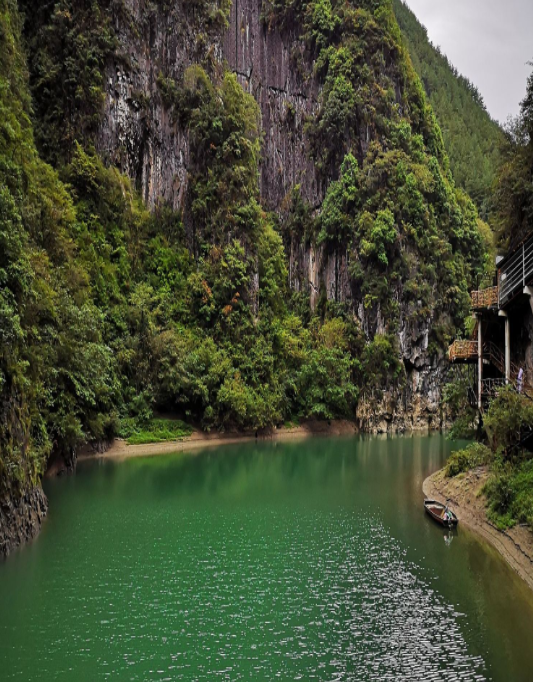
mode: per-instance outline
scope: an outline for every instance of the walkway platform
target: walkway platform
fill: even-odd
[[[494,396],[503,385],[512,385],[517,390],[533,398],[533,373],[520,368],[511,358],[511,318],[515,309],[521,305],[520,296],[527,295],[533,311],[533,233],[505,258],[498,263],[497,285],[471,292],[471,307],[477,321],[470,339],[456,341],[449,347],[448,356],[450,362],[477,365],[477,386],[474,390],[479,408],[483,410],[483,401],[490,396]],[[489,365],[494,369],[486,377],[484,368]],[[502,334],[498,329],[500,324],[499,319],[503,320],[505,326]],[[504,338],[504,350],[493,342],[497,338],[501,346]]]

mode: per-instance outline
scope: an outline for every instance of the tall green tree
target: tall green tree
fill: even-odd
[[[499,124],[490,117],[479,91],[473,83],[459,73],[439,47],[432,44],[428,37],[427,31],[403,0],[394,0],[394,10],[415,69],[420,78],[441,128],[444,142],[450,161],[450,166],[456,183],[466,191],[474,201],[482,218],[487,221],[491,211],[493,186],[500,163],[500,150],[503,134]]]
[[[508,124],[502,150],[503,163],[495,187],[495,206],[494,219],[498,232],[498,236],[501,247],[512,249],[533,231],[533,72],[528,78],[526,96],[522,102],[519,115]]]

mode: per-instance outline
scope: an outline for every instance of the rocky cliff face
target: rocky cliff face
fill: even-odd
[[[182,207],[186,188],[189,153],[188,135],[173,120],[162,99],[157,77],[161,75],[179,82],[188,66],[207,59],[217,61],[225,60],[238,75],[242,86],[256,98],[261,107],[264,138],[260,187],[265,206],[272,210],[280,210],[284,200],[294,185],[301,184],[303,196],[317,208],[323,199],[323,188],[319,187],[304,131],[304,120],[317,109],[318,86],[309,72],[302,74],[294,69],[295,53],[304,51],[303,45],[292,35],[269,30],[261,18],[262,0],[238,0],[232,3],[229,29],[200,38],[201,19],[189,9],[186,1],[172,3],[172,10],[147,13],[144,0],[126,0],[128,21],[117,21],[116,29],[121,47],[118,60],[109,63],[106,75],[106,96],[103,120],[97,140],[99,151],[137,182],[148,205],[153,206],[163,199],[177,208]]]
[[[314,211],[320,211],[328,183],[316,172],[304,123],[317,114],[319,107],[320,86],[298,31],[270,29],[262,15],[262,0],[233,0],[228,29],[201,34],[202,19],[189,9],[187,1],[171,3],[171,9],[147,11],[144,0],[126,0],[128,21],[117,21],[116,29],[121,47],[120,58],[107,65],[104,115],[96,144],[104,157],[116,165],[136,182],[149,206],[153,207],[160,201],[170,203],[176,210],[185,206],[190,148],[187,131],[181,129],[164,103],[158,82],[161,77],[179,82],[188,66],[196,62],[225,62],[237,74],[243,88],[252,94],[259,103],[262,117],[263,149],[260,171],[260,187],[263,206],[278,213],[282,221],[287,212],[291,190],[298,185],[301,199]],[[402,428],[413,424],[439,426],[439,385],[430,378],[441,374],[428,354],[428,340],[433,320],[430,313],[424,320],[414,314],[416,305],[404,302],[401,286],[393,293],[400,307],[399,344],[407,375],[406,388],[392,391],[392,395],[366,404],[378,420],[392,412],[397,416],[385,421],[389,426]],[[311,241],[292,237],[287,244],[291,288],[308,293],[313,307],[323,295],[329,300],[349,304],[368,338],[386,330],[388,321],[379,306],[365,307],[360,287],[355,285],[349,273],[350,255],[347,249],[318,246]],[[357,144],[359,160],[363,160],[371,139],[367,125],[360,134]],[[361,421],[370,427],[369,417]]]
[[[260,184],[261,193],[265,206],[271,210],[280,211],[288,194],[294,186],[300,185],[302,196],[311,206],[318,208],[322,202],[325,189],[318,180],[310,154],[309,142],[304,131],[305,120],[317,113],[319,88],[310,68],[305,63],[305,47],[295,33],[290,31],[270,30],[261,16],[262,1],[254,0],[239,0],[231,5],[230,24],[223,41],[223,55],[231,69],[237,73],[244,89],[253,94],[261,107],[264,136]]]
[[[441,429],[450,425],[447,415],[441,404],[441,391],[445,375],[445,364],[440,362],[435,368],[429,364],[407,372],[408,379],[403,390],[392,390],[376,391],[363,394],[358,404],[356,412],[356,422],[359,429],[365,433],[382,434],[393,432],[419,431]]]
[[[121,47],[117,59],[109,62],[105,78],[106,95],[102,122],[97,139],[97,146],[104,159],[115,165],[135,181],[147,204],[153,208],[158,201],[168,202],[177,210],[183,203],[186,189],[189,146],[186,133],[173,123],[169,111],[164,107],[157,82],[160,74],[177,79],[181,78],[186,68],[194,62],[197,51],[196,35],[198,27],[194,14],[187,10],[187,2],[176,2],[170,12],[156,11],[148,12],[144,0],[126,0],[127,11],[121,19],[117,18],[115,29]],[[220,47],[215,42],[214,51],[220,54]]]
[[[35,487],[21,496],[13,497],[6,496],[0,502],[0,558],[5,558],[15,549],[37,536],[47,512],[48,508],[48,503],[43,491],[40,487]]]

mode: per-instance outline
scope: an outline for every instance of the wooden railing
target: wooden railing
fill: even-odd
[[[498,307],[499,290],[497,286],[478,291],[472,291],[471,294],[472,308],[475,310],[492,307]]]
[[[457,340],[449,347],[448,356],[450,363],[464,361],[476,362],[478,358],[478,342],[473,340]],[[498,346],[490,342],[486,342],[483,346],[483,359],[491,364],[505,377],[505,356]],[[523,373],[521,391],[529,395],[533,395],[533,377],[526,369]],[[511,363],[510,372],[510,383],[517,387],[520,367],[514,363]]]
[[[448,355],[450,362],[473,359],[477,358],[478,352],[478,341],[457,340],[449,347]]]

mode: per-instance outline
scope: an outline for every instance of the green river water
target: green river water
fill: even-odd
[[[50,513],[39,539],[0,565],[0,680],[34,681],[163,680],[211,681],[226,680],[474,681],[529,682],[533,680],[533,596],[494,551],[462,527],[451,536],[423,514],[421,485],[425,477],[441,466],[454,445],[440,436],[385,439],[326,439],[227,446],[199,453],[81,464],[77,476],[46,482]]]

